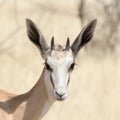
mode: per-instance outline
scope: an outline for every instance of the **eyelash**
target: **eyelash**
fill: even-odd
[[[46,69],[49,71],[53,71],[49,64],[46,62],[45,65]]]
[[[72,63],[69,69],[69,71],[72,71],[74,68],[76,64],[74,63]]]

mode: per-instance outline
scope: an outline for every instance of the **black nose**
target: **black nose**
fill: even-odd
[[[66,94],[64,93],[58,93],[56,90],[55,92],[60,98]]]

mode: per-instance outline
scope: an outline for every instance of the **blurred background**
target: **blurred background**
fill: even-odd
[[[28,18],[34,21],[38,26],[41,30],[49,45],[52,36],[54,35],[56,44],[59,43],[64,45],[67,37],[70,37],[71,43],[72,43],[79,33],[83,26],[92,20],[96,18],[98,19],[97,26],[95,32],[94,37],[91,42],[81,49],[81,50],[76,61],[77,65],[75,69],[72,74],[70,83],[69,88],[70,94],[69,98],[62,102],[55,102],[55,103],[43,119],[44,120],[110,120],[120,120],[120,54],[120,0],[58,0],[16,0],[0,0],[0,89],[1,89],[17,94],[21,94],[31,89],[35,84],[39,78],[40,75],[43,68],[43,61],[40,55],[38,50],[29,40],[26,33],[26,28],[25,19]]]

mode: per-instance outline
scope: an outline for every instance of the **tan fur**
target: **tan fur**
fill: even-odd
[[[71,50],[67,51],[64,50],[63,46],[59,45],[56,45],[56,50],[54,52],[54,58],[59,59],[57,60],[65,58],[68,54],[71,55],[72,55],[72,51]]]
[[[59,45],[57,45],[56,44],[55,49],[54,53],[55,51],[55,56],[54,57],[58,58],[58,59],[66,55],[65,53],[66,53],[64,50],[63,46]],[[49,48],[46,52],[45,56],[44,57],[45,60],[48,56],[49,55],[51,54],[51,49]]]
[[[64,58],[66,55],[66,51],[55,51],[54,56],[55,58],[59,60],[60,59]]]
[[[28,92],[24,94],[20,95],[14,95],[1,90],[0,91],[0,120],[37,120],[42,118],[47,111],[44,111],[44,109],[46,105],[46,103],[49,103],[49,107],[48,108],[52,105],[53,101],[50,100],[47,91],[44,78],[45,74],[45,69],[44,69],[41,76],[39,80],[33,88]]]

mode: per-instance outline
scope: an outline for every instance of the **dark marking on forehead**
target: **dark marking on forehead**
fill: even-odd
[[[62,45],[56,45],[55,50],[58,51],[63,51],[64,49]]]

